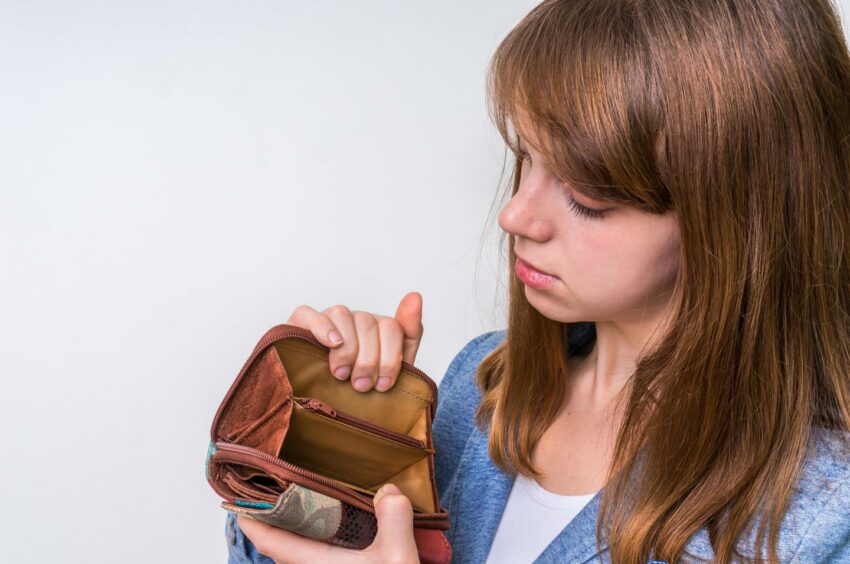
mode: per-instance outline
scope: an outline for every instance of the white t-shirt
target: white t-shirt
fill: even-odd
[[[520,564],[533,562],[561,531],[596,494],[596,492],[577,496],[561,495],[543,489],[537,481],[521,474],[517,474],[485,564]]]

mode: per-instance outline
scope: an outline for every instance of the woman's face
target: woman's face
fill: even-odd
[[[527,155],[522,164],[519,190],[499,213],[499,227],[515,237],[515,251],[518,257],[553,278],[540,277],[528,272],[520,262],[513,266],[525,285],[525,294],[531,305],[547,318],[563,322],[644,319],[655,310],[661,310],[668,304],[679,265],[678,232],[673,211],[658,216],[619,204],[592,200],[576,192],[554,175],[535,147],[539,146],[533,137],[525,137],[521,148]],[[584,206],[595,216],[601,213],[601,217],[587,217],[580,206]]]

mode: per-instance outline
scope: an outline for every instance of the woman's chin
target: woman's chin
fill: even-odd
[[[566,323],[572,323],[584,320],[583,313],[579,311],[563,300],[563,298],[558,299],[553,295],[535,290],[526,286],[525,289],[525,296],[531,306],[542,315],[548,319],[555,321]]]

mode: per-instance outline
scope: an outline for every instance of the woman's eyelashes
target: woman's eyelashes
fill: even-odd
[[[576,214],[589,219],[600,219],[605,215],[603,211],[592,209],[577,203],[572,197],[573,196],[568,196],[568,204],[573,210]]]
[[[601,219],[605,214],[603,211],[590,208],[578,203],[571,195],[567,195],[567,202],[569,206],[575,214],[583,218],[590,219]],[[526,152],[520,151],[517,155],[521,161],[522,167],[526,166],[526,161],[530,166],[531,162],[531,156]]]

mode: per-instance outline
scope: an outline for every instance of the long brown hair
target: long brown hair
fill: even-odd
[[[546,0],[535,7],[500,43],[488,67],[488,103],[494,123],[513,154],[512,195],[519,187],[518,118],[532,124],[546,160],[566,183],[594,198],[619,202],[653,214],[675,210],[681,242],[676,315],[657,346],[642,357],[625,389],[622,420],[600,507],[597,538],[606,536],[613,563],[645,562],[649,556],[670,561],[680,558],[690,536],[707,526],[718,563],[741,557],[737,541],[758,523],[755,549],[775,563],[779,527],[817,427],[842,431],[850,429],[850,71],[850,58],[835,7],[826,0]],[[568,375],[565,354],[567,324],[545,318],[527,302],[521,282],[510,272],[507,339],[480,364],[476,378],[483,395],[475,422],[490,426],[490,456],[504,471],[539,477],[530,460],[533,448],[560,408]],[[509,265],[516,259],[510,237]]]

